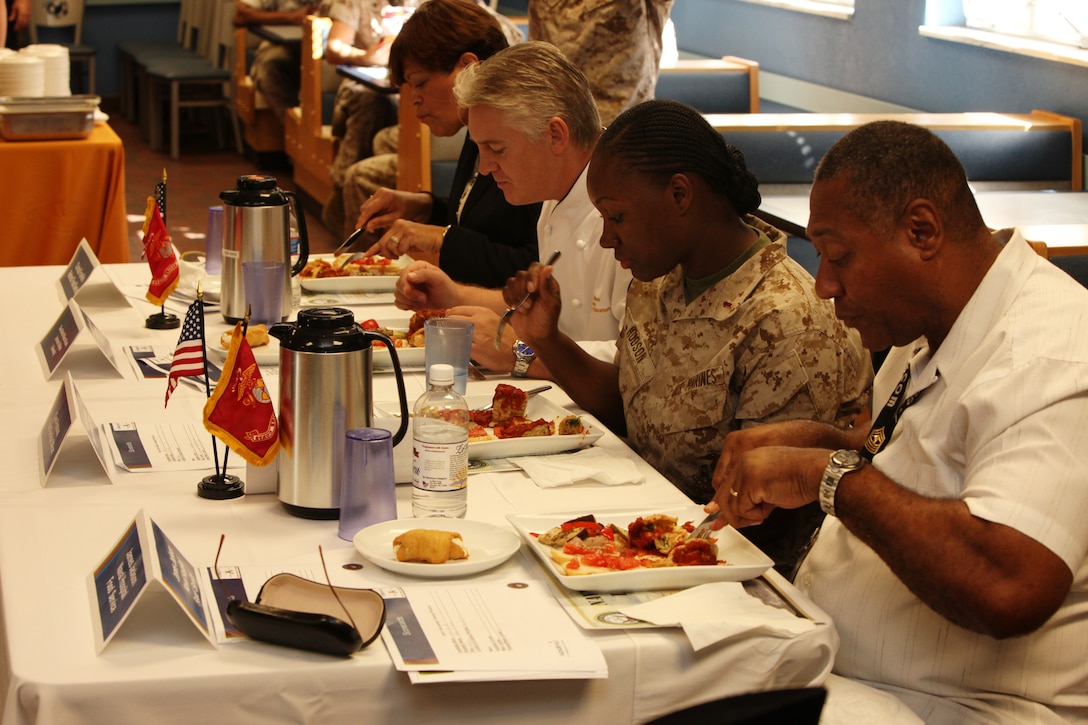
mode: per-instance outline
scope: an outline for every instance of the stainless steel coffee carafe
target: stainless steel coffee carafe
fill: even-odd
[[[391,355],[399,394],[400,427],[393,437],[394,446],[402,440],[408,428],[409,412],[399,360],[392,342],[382,333],[366,330],[356,324],[352,312],[343,308],[308,308],[299,311],[296,323],[275,323],[268,332],[280,340],[280,393],[279,408],[280,438],[278,496],[284,507],[294,515],[315,519],[338,519],[346,445],[346,430],[372,427],[372,340],[385,343]]]
[[[294,193],[279,189],[275,178],[261,175],[243,175],[237,179],[237,188],[220,192],[223,208],[221,294],[221,311],[227,322],[242,321],[246,310],[246,299],[241,265],[247,261],[279,261],[284,263],[285,272],[281,320],[287,320],[292,308],[291,277],[300,273],[308,260],[308,239],[304,214]],[[293,198],[299,234],[299,258],[292,267],[291,260],[290,202]]]

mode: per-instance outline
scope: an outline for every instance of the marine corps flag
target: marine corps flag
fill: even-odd
[[[179,284],[179,265],[164,221],[154,198],[148,196],[143,231],[143,253],[147,260],[151,270],[152,277],[146,297],[153,304],[162,306]]]
[[[220,379],[204,408],[204,424],[206,429],[253,465],[263,466],[273,461],[279,449],[279,428],[270,397],[249,344],[242,333],[242,323],[237,323],[233,331],[231,343]]]

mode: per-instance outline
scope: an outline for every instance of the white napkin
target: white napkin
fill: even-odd
[[[721,641],[742,635],[756,635],[790,638],[814,629],[817,625],[810,620],[798,617],[790,612],[769,605],[747,593],[740,582],[718,582],[701,585],[658,599],[621,608],[622,614],[663,626],[681,626],[696,651]]]
[[[644,482],[644,475],[639,473],[633,461],[610,454],[603,449],[592,447],[572,453],[509,458],[510,462],[519,467],[540,487],[549,488],[593,481],[607,485],[638,484]]]

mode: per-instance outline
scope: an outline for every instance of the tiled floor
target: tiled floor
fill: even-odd
[[[141,139],[138,127],[125,121],[120,113],[112,112],[109,124],[121,138],[125,147],[126,207],[129,218],[130,259],[137,262],[141,257],[142,245],[140,237],[147,197],[153,193],[165,170],[167,177],[167,225],[173,242],[181,252],[203,249],[209,206],[220,204],[219,193],[223,190],[234,188],[239,175],[257,173],[273,176],[281,188],[295,190],[289,169],[264,170],[246,158],[235,153],[228,137],[228,148],[220,150],[214,133],[183,135],[180,159],[172,162],[167,151],[155,152]],[[339,243],[313,213],[306,213],[311,252],[331,252]]]

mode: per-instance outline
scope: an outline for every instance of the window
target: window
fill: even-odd
[[[918,29],[921,35],[959,43],[964,43],[1088,68],[1088,4],[1083,0],[926,0],[925,24]]]
[[[962,0],[966,27],[1008,35],[1058,43],[1088,49],[1088,4],[1081,0]]]
[[[770,6],[845,20],[849,20],[853,15],[855,0],[740,0],[744,2]]]

